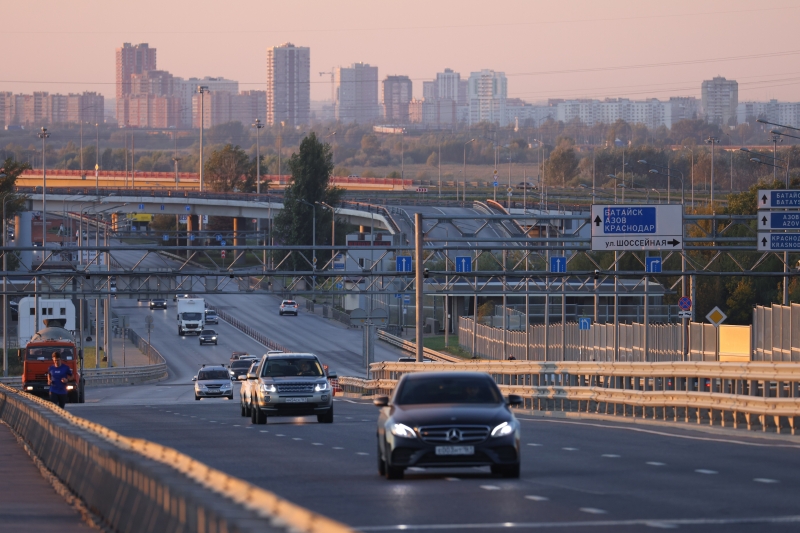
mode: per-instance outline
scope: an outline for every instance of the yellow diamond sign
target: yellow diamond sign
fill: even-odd
[[[727,319],[727,315],[717,306],[706,315],[706,319],[712,324],[717,327],[721,324]]]

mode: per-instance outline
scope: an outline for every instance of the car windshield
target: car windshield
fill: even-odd
[[[217,315],[216,312],[212,311],[206,311],[205,313],[207,317],[215,316]]]
[[[216,335],[216,332],[213,330],[202,330],[202,335]]]
[[[199,372],[198,377],[198,381],[207,380],[228,380],[229,378],[228,371],[219,369],[215,369],[213,370],[203,370]]]
[[[186,320],[200,320],[202,315],[200,314],[202,313],[194,312],[186,312],[184,313],[183,314],[183,319]]]
[[[324,374],[321,367],[318,362],[314,359],[306,357],[307,358],[282,358],[269,360],[262,370],[261,377],[267,377],[298,376],[323,376]]]
[[[245,360],[238,360],[231,363],[231,368],[235,369],[248,368],[252,365],[253,361],[251,360],[243,359]]]
[[[50,360],[54,352],[58,352],[62,360],[73,360],[73,349],[70,347],[51,347],[31,348],[27,348],[26,359],[29,360]]]
[[[473,377],[449,377],[432,376],[428,377],[409,379],[404,381],[393,402],[398,405],[431,404],[494,404],[502,402],[502,398],[496,386],[489,378],[477,376]]]

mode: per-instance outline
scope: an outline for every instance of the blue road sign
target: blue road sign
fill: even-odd
[[[169,240],[169,236],[166,234],[164,234],[162,238],[163,238],[163,241],[167,241]]]
[[[190,234],[189,236],[189,240],[192,241],[196,240],[195,239],[195,235],[194,234]]]
[[[796,190],[759,190],[758,197],[758,206],[760,209],[781,208],[800,208],[800,191]]]
[[[604,209],[603,232],[606,234],[652,234],[656,233],[656,207],[638,207],[608,207]]]
[[[410,301],[410,297],[406,296],[404,296],[403,301],[404,304],[409,304],[411,300]]]
[[[758,250],[775,251],[800,251],[800,233],[794,232],[780,233],[759,233],[757,238]]]
[[[160,210],[163,211],[165,210],[165,207],[162,203],[160,206]]]
[[[589,330],[591,329],[592,319],[588,317],[580,317],[579,320],[579,330],[583,331],[584,330]]]
[[[692,306],[692,300],[688,297],[683,296],[679,300],[678,305],[681,310],[687,311],[691,310]]]
[[[189,212],[191,211],[191,207],[190,205],[186,205],[185,208],[186,211]]]
[[[646,272],[651,273],[662,273],[662,257],[646,257]]]
[[[221,242],[222,240],[222,235],[220,234],[216,234],[215,237],[216,241]]]
[[[227,243],[226,240],[221,240],[220,243],[220,245],[224,247]]]
[[[457,256],[455,259],[456,272],[460,272],[464,273],[468,272],[472,272],[472,256]]]
[[[493,184],[494,187],[498,187],[499,184],[498,181],[494,181]]]
[[[396,272],[412,272],[412,256],[396,256]]]
[[[393,296],[397,299],[400,299],[404,296],[401,294],[397,293]]]
[[[340,290],[343,288],[343,283],[339,282],[337,284],[336,282],[336,287],[339,291]]]
[[[800,211],[780,211],[772,212],[760,211],[758,214],[758,224],[759,230],[776,229],[800,229]]]
[[[566,266],[567,264],[566,257],[562,256],[554,256],[550,258],[550,271],[558,273],[566,272]]]
[[[140,203],[139,205],[138,203],[138,208],[140,211],[144,209],[144,204]]]

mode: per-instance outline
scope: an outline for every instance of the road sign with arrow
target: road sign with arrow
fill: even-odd
[[[637,250],[683,250],[683,213],[682,206],[677,204],[665,205],[593,205],[591,215],[592,251]]]
[[[777,232],[775,233],[758,233],[758,251],[800,251],[800,232]]]
[[[800,230],[800,211],[787,211],[758,211],[758,226],[759,230]]]
[[[758,209],[783,209],[800,208],[800,190],[758,190]]]

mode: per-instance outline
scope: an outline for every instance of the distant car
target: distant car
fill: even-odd
[[[424,372],[404,374],[401,378],[391,399],[386,396],[374,398],[373,403],[380,408],[377,430],[378,472],[390,479],[400,479],[408,467],[463,467],[490,466],[492,473],[511,478],[518,478],[520,474],[520,427],[509,406],[522,404],[522,398],[511,394],[506,401],[490,375],[474,372]]]
[[[231,356],[230,359],[231,362],[238,360],[238,359],[250,356],[251,355],[247,352],[234,351]]]
[[[218,345],[218,339],[217,334],[215,330],[207,329],[203,329],[199,336],[199,344],[202,345],[207,344],[211,344]]]
[[[236,377],[241,382],[240,393],[240,397],[241,417],[247,417],[251,416],[253,393],[253,386],[256,382],[256,378],[255,373],[260,362],[260,361],[256,359],[252,363],[244,376],[241,375]]]
[[[413,363],[417,362],[415,357],[410,357],[405,356],[398,358],[398,362],[409,362]],[[423,362],[427,363],[429,362],[433,362],[433,360],[428,358],[423,358]]]
[[[533,190],[537,189],[536,185],[535,185],[531,182],[521,182],[517,184],[517,189],[528,189]]]
[[[173,302],[175,302],[180,298],[190,298],[190,295],[188,294],[178,294],[180,295],[175,295],[173,298]]]
[[[195,384],[195,400],[200,400],[201,398],[222,397],[232,400],[233,396],[232,386],[227,369],[221,365],[203,365],[197,376],[192,377]]]
[[[154,299],[149,301],[149,307],[151,310],[156,309],[162,309],[166,310],[167,308],[167,301],[164,299]]]
[[[298,309],[299,307],[296,301],[292,300],[283,300],[280,306],[279,313],[281,317],[285,314],[292,314],[297,317],[298,313]]]
[[[218,324],[218,316],[216,311],[207,309],[206,311],[205,309],[205,318],[204,320],[206,324]]]
[[[251,366],[253,362],[260,360],[255,356],[248,356],[248,357],[239,359],[231,363],[228,368],[229,373],[231,380],[237,380],[241,376],[246,374],[247,369]]]

